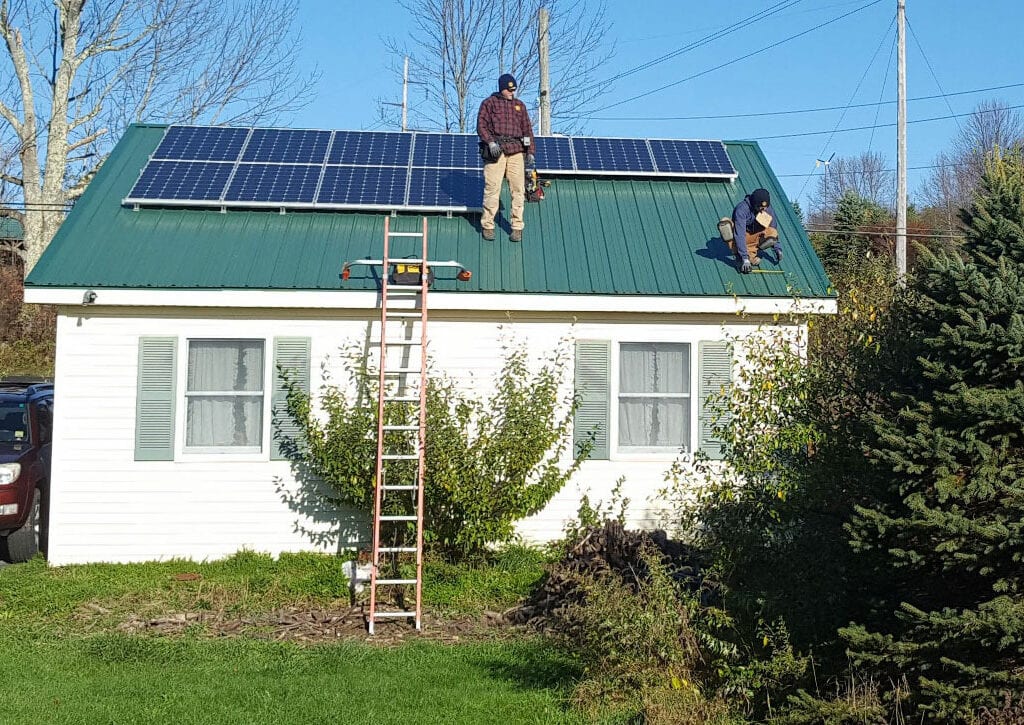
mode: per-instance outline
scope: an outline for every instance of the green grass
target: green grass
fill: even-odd
[[[573,673],[571,665],[537,641],[483,643],[449,646],[419,642],[388,649],[356,644],[304,647],[251,640],[215,640],[144,638],[113,633],[68,640],[34,640],[0,636],[6,663],[0,674],[0,689],[4,694],[3,712],[27,723],[377,723],[570,723],[582,721],[564,709],[561,687]]]
[[[525,637],[447,644],[415,639],[393,648],[359,642],[306,645],[273,642],[249,637],[216,638],[199,625],[178,636],[130,635],[117,630],[129,616],[144,617],[170,612],[205,610],[245,615],[291,606],[348,607],[349,591],[337,557],[314,554],[284,555],[278,558],[242,551],[226,560],[204,563],[184,561],[121,565],[91,565],[48,568],[41,559],[0,570],[0,648],[6,660],[0,671],[0,722],[73,723],[568,723],[583,721],[564,707],[568,690],[579,674],[575,665],[540,639]],[[466,614],[511,606],[542,576],[543,555],[522,547],[500,552],[489,566],[458,567],[431,561],[424,576],[427,609]]]

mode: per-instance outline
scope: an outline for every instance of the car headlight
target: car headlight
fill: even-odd
[[[18,463],[6,463],[4,464],[0,464],[0,485],[9,485],[14,483],[20,475],[21,469],[21,465]]]

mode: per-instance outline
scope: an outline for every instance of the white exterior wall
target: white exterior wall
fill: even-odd
[[[269,460],[270,390],[265,391],[263,452],[259,454],[187,454],[182,451],[184,420],[184,372],[189,338],[265,338],[265,367],[272,368],[273,337],[308,337],[312,339],[311,388],[315,391],[321,383],[321,363],[345,343],[365,339],[372,311],[321,310],[139,309],[64,307],[57,322],[56,398],[49,550],[50,563],[121,562],[175,558],[216,559],[246,548],[269,553],[314,549],[333,551],[352,543],[351,521],[346,519],[340,537],[335,513],[311,518],[288,506],[278,490],[297,491],[289,462]],[[722,339],[727,324],[730,336],[754,332],[759,319],[717,315],[526,312],[512,314],[432,310],[429,327],[431,356],[436,365],[467,388],[485,393],[503,361],[500,340],[514,338],[540,360],[569,338],[640,342],[669,341],[691,343],[691,391],[696,391],[698,341]],[[607,501],[618,477],[625,477],[624,495],[630,499],[630,524],[658,526],[658,491],[673,456],[629,456],[616,453],[615,402],[612,398],[611,461],[586,461],[573,480],[543,511],[518,526],[525,540],[555,539],[575,514],[582,494],[588,494],[592,503]],[[178,336],[177,441],[174,462],[134,461],[138,347],[139,336]],[[690,444],[695,443],[698,430],[694,400]],[[617,359],[613,347],[611,377],[617,379]],[[571,386],[571,361],[565,385]]]

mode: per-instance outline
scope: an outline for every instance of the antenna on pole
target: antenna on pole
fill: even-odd
[[[832,160],[835,155],[834,151],[828,158],[827,160],[820,159],[816,159],[815,167],[824,166],[824,182],[822,198],[822,203],[825,204],[829,193],[828,178],[828,170]]]
[[[896,254],[897,284],[901,287],[906,286],[907,266],[906,228],[907,224],[907,182],[906,97],[905,13],[905,0],[897,0],[898,56],[898,82],[897,125],[897,151]]]

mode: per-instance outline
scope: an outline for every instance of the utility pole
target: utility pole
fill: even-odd
[[[549,16],[547,7],[540,7],[538,21],[540,95],[539,100],[539,136],[551,136],[551,115],[549,69]]]
[[[403,81],[402,110],[402,120],[401,129],[403,132],[407,131],[408,93],[409,61],[409,57],[405,56],[404,60]]]
[[[906,110],[906,70],[905,29],[905,0],[897,0],[898,57],[897,149],[896,252],[897,284],[901,287],[906,286],[907,266],[907,205]]]

